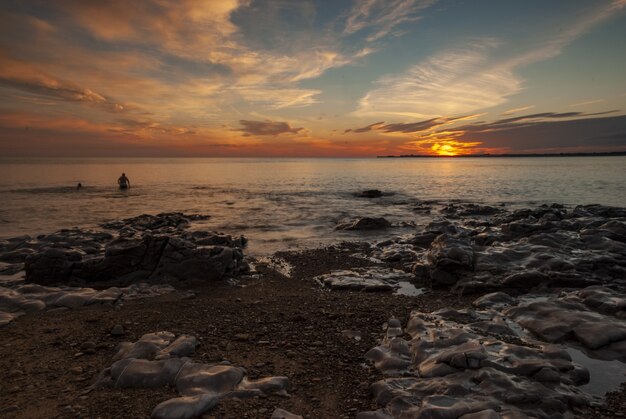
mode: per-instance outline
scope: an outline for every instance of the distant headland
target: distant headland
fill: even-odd
[[[626,151],[619,151],[615,152],[591,152],[569,153],[533,153],[529,154],[521,153],[491,154],[474,154],[452,155],[425,155],[419,154],[395,155],[377,156],[377,158],[471,158],[482,157],[486,158],[501,157],[566,157],[611,156],[626,156]]]

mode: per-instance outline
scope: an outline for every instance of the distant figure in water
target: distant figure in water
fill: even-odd
[[[130,182],[128,178],[126,177],[125,173],[121,173],[123,174],[118,178],[118,184],[120,189],[128,189],[130,186]]]
[[[77,190],[80,190],[82,188],[82,184],[80,183],[78,183],[77,186]]]

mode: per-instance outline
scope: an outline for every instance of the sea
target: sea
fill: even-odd
[[[89,228],[106,221],[131,217],[146,213],[179,212],[208,215],[209,219],[193,227],[218,231],[236,236],[243,235],[249,239],[248,254],[265,255],[281,250],[291,250],[322,246],[338,242],[398,235],[428,222],[433,217],[414,212],[414,207],[425,201],[472,202],[513,207],[529,207],[556,202],[570,206],[582,204],[598,204],[626,207],[626,156],[596,156],[590,157],[440,158],[82,158],[0,158],[0,238],[51,233],[60,229],[76,227]],[[397,226],[389,231],[370,233],[339,231],[334,228],[339,222],[366,216],[386,218]],[[385,195],[376,199],[359,198],[358,192],[369,189],[380,189]],[[118,190],[117,179],[123,172],[130,178],[131,189]]]

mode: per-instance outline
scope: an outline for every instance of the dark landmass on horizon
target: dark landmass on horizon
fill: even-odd
[[[592,152],[570,153],[532,153],[528,154],[522,153],[488,154],[475,154],[453,155],[448,156],[446,155],[422,155],[418,154],[400,155],[377,156],[377,158],[457,158],[480,157],[556,157],[576,157],[599,156],[626,156],[626,151],[619,151],[617,152]]]

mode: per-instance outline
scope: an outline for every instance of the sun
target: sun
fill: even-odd
[[[459,154],[459,150],[457,148],[450,144],[443,144],[435,143],[431,148],[431,150],[435,153],[440,156],[455,156]]]

